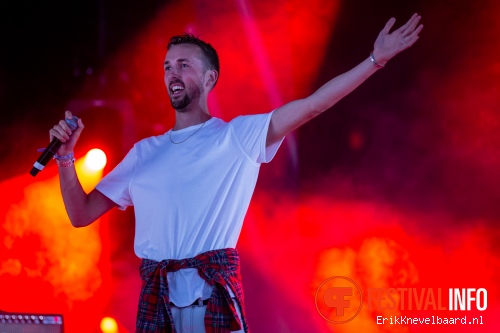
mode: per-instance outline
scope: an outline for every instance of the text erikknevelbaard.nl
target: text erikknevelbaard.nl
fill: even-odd
[[[482,316],[475,317],[467,319],[467,316],[459,317],[443,317],[439,316],[421,317],[411,317],[405,316],[399,315],[401,316],[388,316],[390,317],[378,316],[376,318],[376,324],[381,325],[444,325],[453,325],[458,324],[467,325],[483,325],[483,320]]]

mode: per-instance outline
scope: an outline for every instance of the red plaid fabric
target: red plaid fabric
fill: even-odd
[[[140,266],[140,274],[143,282],[139,302],[136,327],[136,333],[158,333],[162,332],[175,333],[176,331],[171,312],[168,286],[167,273],[177,271],[184,268],[196,268],[199,274],[213,289],[211,296],[207,305],[204,321],[206,333],[226,333],[233,331],[241,330],[242,324],[245,332],[249,332],[245,317],[243,303],[243,295],[239,263],[239,256],[236,249],[228,248],[226,249],[214,250],[202,253],[192,258],[177,260],[170,259],[159,262],[147,259],[143,259]],[[242,317],[240,321],[235,307],[227,288],[231,288],[241,310]]]

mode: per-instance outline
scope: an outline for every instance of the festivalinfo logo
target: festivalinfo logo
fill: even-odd
[[[343,324],[350,322],[360,313],[363,305],[368,307],[369,311],[400,310],[420,310],[447,311],[447,316],[410,317],[404,316],[376,316],[376,324],[483,324],[482,315],[476,318],[456,317],[457,311],[486,311],[488,304],[488,291],[484,288],[368,288],[365,300],[360,287],[353,279],[343,276],[333,276],[323,281],[318,287],[315,294],[315,305],[320,316],[330,323]]]

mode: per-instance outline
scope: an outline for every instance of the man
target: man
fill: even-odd
[[[326,83],[309,97],[291,102],[267,114],[238,117],[227,123],[210,115],[207,102],[208,94],[218,81],[219,63],[216,51],[208,44],[191,35],[175,36],[170,41],[164,64],[164,81],[177,118],[173,129],[163,135],[142,140],[135,145],[120,164],[111,172],[88,195],[82,190],[73,165],[73,149],[84,127],[82,120],[78,120],[79,128],[72,132],[63,119],[50,130],[51,141],[55,136],[64,143],[55,156],[58,162],[62,194],[70,220],[75,227],[85,227],[114,207],[135,206],[136,219],[135,252],[142,259],[140,271],[143,282],[137,319],[137,332],[182,332],[188,330],[196,332],[249,332],[245,318],[238,257],[235,247],[257,178],[260,164],[271,160],[286,135],[330,107],[353,90],[397,54],[415,43],[423,26],[418,24],[420,17],[415,13],[407,23],[393,32],[389,32],[395,22],[395,18],[390,19],[375,41],[373,52],[358,66]],[[67,112],[65,117],[72,118],[71,113]]]

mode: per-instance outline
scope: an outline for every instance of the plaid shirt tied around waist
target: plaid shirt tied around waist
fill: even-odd
[[[142,287],[139,302],[136,327],[136,333],[157,333],[164,332],[175,333],[176,331],[171,312],[168,286],[167,273],[177,271],[184,268],[196,268],[200,277],[213,287],[211,296],[208,302],[204,319],[206,333],[227,333],[231,331],[241,330],[242,324],[245,332],[249,332],[244,313],[243,302],[243,293],[242,289],[238,253],[236,249],[229,248],[204,252],[194,257],[180,260],[168,259],[160,262],[148,259],[142,259],[140,267],[140,273],[142,281]],[[241,310],[242,317],[240,321],[232,299],[227,288],[231,288]]]

